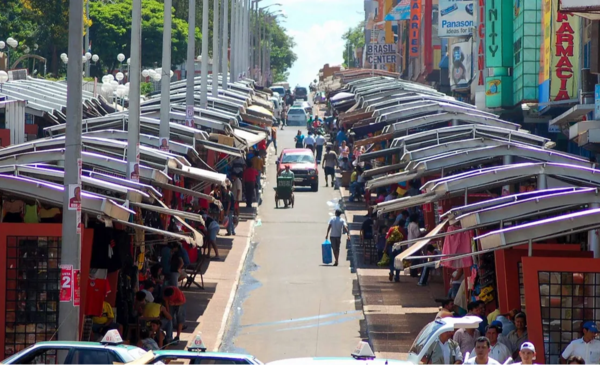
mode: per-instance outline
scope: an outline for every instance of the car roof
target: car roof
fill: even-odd
[[[310,149],[304,148],[291,148],[287,149],[282,150],[282,154],[291,153],[313,153]]]
[[[248,359],[254,359],[254,356],[245,354],[230,353],[216,352],[200,352],[180,350],[157,350],[152,352],[157,356],[171,356],[190,357],[194,356],[201,357],[214,357],[225,358]]]
[[[127,349],[138,348],[134,346],[118,344],[119,345],[109,344],[104,344],[97,342],[73,341],[43,341],[35,344],[34,346],[39,347],[43,346],[60,347],[67,347],[65,346],[74,347],[101,348],[123,348]]]
[[[362,360],[355,359],[351,357],[315,357],[311,358],[300,358],[281,360],[270,362],[265,365],[309,365],[313,364],[328,365],[354,365],[358,364],[363,365],[377,365],[381,364],[398,365],[406,365],[411,363],[405,361],[384,359]]]

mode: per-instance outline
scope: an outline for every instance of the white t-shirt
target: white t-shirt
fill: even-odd
[[[562,354],[563,358],[567,359],[571,356],[579,356],[584,359],[586,364],[596,364],[600,363],[600,341],[595,339],[591,341],[586,343],[581,337],[580,339],[574,340],[568,345]]]
[[[450,362],[450,350],[448,341],[444,342],[446,343],[441,343],[441,341],[440,340],[439,345],[443,354],[445,364],[449,364]]]
[[[471,357],[463,362],[463,364],[475,365],[479,363],[476,362],[476,357]],[[500,365],[500,363],[492,358],[490,357],[488,357],[488,362],[485,364],[490,365]]]
[[[344,219],[336,216],[337,217],[332,217],[329,222],[331,226],[331,231],[330,236],[336,238],[340,238],[342,235],[343,229],[346,225],[346,223]]]
[[[326,142],[326,140],[324,136],[320,135],[319,134],[316,138],[316,145],[319,146],[323,146]]]
[[[510,351],[507,346],[498,341],[495,346],[491,346],[491,351],[490,349],[489,357],[497,361],[502,364],[510,357],[512,357],[512,355]]]
[[[314,136],[313,138],[311,134],[304,139],[304,142],[306,146],[313,145],[315,144],[315,141]]]

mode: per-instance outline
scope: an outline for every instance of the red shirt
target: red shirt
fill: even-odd
[[[266,140],[263,139],[262,141],[257,144],[258,150],[266,150],[267,148],[266,144]]]
[[[179,288],[175,287],[168,287],[173,289],[174,291],[173,295],[171,297],[167,298],[166,299],[169,305],[174,306],[178,306],[186,303],[186,301],[185,297],[183,293]]]
[[[101,316],[102,314],[103,306],[106,296],[110,291],[110,287],[107,279],[95,279],[89,278],[86,296],[85,311],[85,315],[90,316]]]
[[[255,169],[252,167],[247,167],[243,173],[243,181],[246,182],[256,182],[257,177],[259,176],[259,172]]]

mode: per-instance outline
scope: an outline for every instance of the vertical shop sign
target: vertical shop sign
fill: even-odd
[[[60,302],[69,302],[72,300],[72,296],[73,284],[72,279],[73,265],[61,265],[60,288],[60,299],[59,297]]]
[[[485,27],[486,37],[485,41],[486,53],[485,57],[486,67],[490,68],[499,67],[512,67],[512,61],[513,55],[512,51],[513,25],[513,5],[511,1],[495,0],[485,0]]]
[[[409,53],[410,57],[418,57],[420,52],[420,34],[421,12],[421,0],[411,0],[411,15],[409,25],[409,45],[410,43]]]
[[[73,271],[72,277],[73,287],[73,305],[76,306],[80,306],[81,300],[81,293],[80,289],[81,285],[81,270],[77,269]]]
[[[477,85],[482,87],[485,83],[484,73],[485,67],[485,0],[478,0],[478,14],[477,37],[478,41],[477,54],[477,69],[478,81]]]
[[[553,26],[553,37],[552,68],[550,86],[550,101],[557,101],[573,99],[577,97],[577,84],[579,64],[579,45],[581,36],[579,30],[579,17],[553,10],[553,14],[555,18]]]

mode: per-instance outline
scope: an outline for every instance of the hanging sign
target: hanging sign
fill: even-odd
[[[470,35],[474,26],[473,17],[473,10],[474,6],[473,1],[459,0],[440,0],[439,3],[440,13],[438,19],[438,37],[457,37]]]
[[[61,265],[60,288],[60,299],[59,297],[60,302],[69,302],[72,300],[73,284],[72,278],[73,270],[73,265]]]
[[[553,40],[551,58],[551,68],[550,97],[551,101],[556,101],[576,99],[578,95],[578,81],[579,59],[580,55],[579,50],[581,35],[579,30],[580,18],[573,15],[559,12],[554,9],[553,14],[555,17],[553,28]]]
[[[139,168],[139,163],[138,163],[132,162],[134,163],[130,163],[130,172],[131,170],[130,180],[134,181],[139,182],[139,173],[140,175]]]
[[[73,288],[73,305],[76,306],[80,306],[81,300],[81,270],[79,269],[75,269],[77,270],[73,270],[72,278]]]
[[[420,53],[420,37],[421,15],[421,0],[411,0],[411,6],[409,26],[409,53],[410,57],[419,57]]]
[[[81,188],[79,184],[69,184],[68,186],[69,198],[69,202],[68,209],[71,210],[80,210],[81,208]]]
[[[160,145],[159,147],[161,151],[169,152],[169,139],[167,138],[160,138]]]
[[[186,126],[190,127],[194,127],[194,111],[195,113],[194,105],[187,105],[186,108]]]

